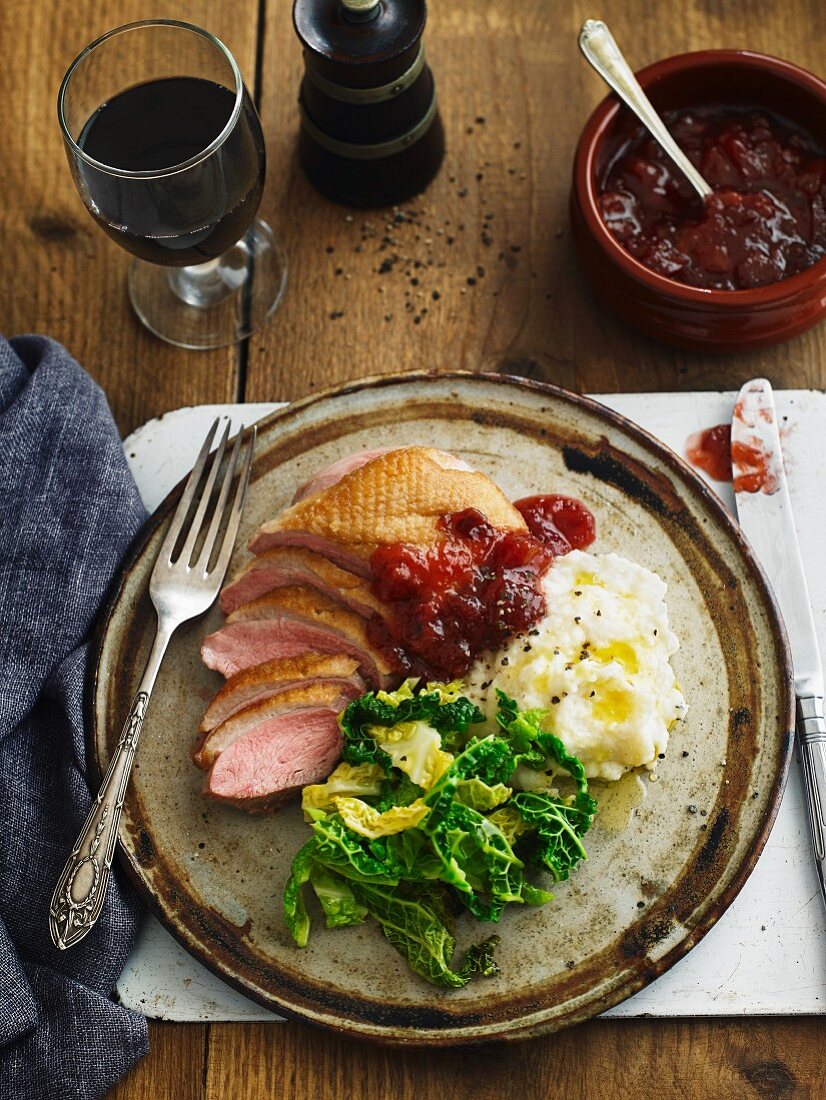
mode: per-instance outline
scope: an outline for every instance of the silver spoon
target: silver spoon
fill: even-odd
[[[641,87],[608,28],[602,20],[588,20],[583,24],[578,41],[581,52],[596,71],[636,115],[671,159],[685,176],[704,203],[713,193],[712,189],[676,143]]]

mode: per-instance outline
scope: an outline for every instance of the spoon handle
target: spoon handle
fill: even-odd
[[[578,41],[581,52],[596,71],[636,115],[690,182],[703,201],[712,195],[712,189],[676,143],[643,90],[605,23],[600,20],[587,20],[582,27]]]

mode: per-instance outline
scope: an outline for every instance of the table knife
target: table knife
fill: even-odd
[[[733,480],[739,521],[769,579],[786,626],[792,657],[797,705],[797,743],[803,774],[814,853],[822,894],[825,901],[824,868],[826,861],[826,719],[824,715],[824,680],[820,654],[790,500],[771,385],[766,379],[755,379],[742,386],[732,417],[731,446]]]

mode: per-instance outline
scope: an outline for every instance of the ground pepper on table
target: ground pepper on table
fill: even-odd
[[[473,182],[480,187],[479,201],[483,210],[478,228],[480,243],[491,251],[500,240],[493,265],[477,262],[464,272],[453,266],[450,251],[459,237],[471,231],[466,221],[442,217],[433,198],[420,195],[405,203],[364,215],[346,211],[342,217],[358,236],[344,261],[340,246],[326,245],[325,252],[331,258],[333,290],[337,280],[362,279],[368,274],[380,279],[376,292],[388,296],[388,310],[382,315],[385,323],[392,323],[400,316],[409,316],[414,325],[421,325],[438,302],[445,301],[454,280],[460,279],[459,295],[478,289],[498,298],[504,277],[518,266],[523,244],[498,236],[494,203],[485,195],[484,186],[495,191],[508,185],[504,178],[515,176],[520,183],[527,180],[527,174],[519,164],[498,165],[484,159],[473,174]],[[463,181],[463,174],[446,166],[442,169],[461,200],[471,197],[471,185]],[[345,316],[346,306],[338,301],[326,311],[329,319],[335,321]],[[484,116],[477,116],[465,130],[468,137],[487,122]],[[518,140],[511,146],[517,154],[524,144]],[[558,240],[565,232],[560,229],[553,233]],[[495,264],[500,265],[502,278],[498,279]]]

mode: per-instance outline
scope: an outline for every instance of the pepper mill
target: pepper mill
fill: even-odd
[[[426,62],[421,39],[426,20],[426,0],[295,0],[293,12],[295,30],[304,47],[305,72],[298,95],[301,119],[299,154],[308,179],[328,198],[355,207],[378,207],[394,204],[421,192],[437,173],[444,155],[444,131],[438,110],[434,78]]]

